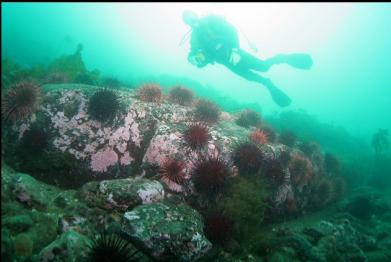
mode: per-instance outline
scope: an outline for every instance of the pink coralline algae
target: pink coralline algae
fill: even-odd
[[[100,172],[106,172],[108,168],[109,167],[116,164],[118,161],[118,155],[111,149],[108,148],[103,151],[98,152],[91,156],[91,168],[93,171]]]
[[[42,107],[42,111],[51,118],[52,126],[58,133],[58,136],[54,139],[53,143],[56,148],[64,152],[66,151],[81,160],[86,160],[91,159],[90,167],[94,167],[93,171],[101,170],[100,173],[107,169],[105,165],[109,166],[115,164],[111,162],[107,163],[107,161],[116,159],[122,165],[129,165],[133,160],[128,151],[131,142],[137,147],[141,146],[142,137],[137,120],[146,117],[146,111],[141,108],[136,107],[130,108],[126,114],[122,116],[122,123],[118,122],[113,127],[102,127],[101,124],[90,118],[87,112],[87,100],[82,92],[76,91],[63,91],[57,102],[61,105],[65,104],[72,100],[80,101],[78,108],[78,113],[72,117],[68,117],[54,105],[48,104]],[[109,160],[105,160],[100,164],[96,163],[104,152],[110,156]],[[105,148],[97,152],[102,146]]]
[[[120,161],[121,165],[127,165],[132,164],[130,163],[134,160],[129,154],[129,152],[127,152],[121,157]]]

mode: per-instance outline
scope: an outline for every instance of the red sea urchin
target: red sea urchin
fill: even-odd
[[[159,174],[161,175],[163,181],[169,186],[173,183],[172,182],[178,185],[183,185],[185,181],[185,175],[186,175],[184,170],[186,165],[182,162],[174,159],[167,158],[162,164],[159,170]]]
[[[307,182],[312,178],[313,174],[313,170],[312,165],[310,161],[307,157],[299,155],[294,155],[291,160],[290,164],[289,165],[289,170],[291,175],[291,179],[293,183],[298,184],[302,184]]]
[[[258,172],[259,168],[261,167],[262,161],[262,154],[260,150],[257,146],[257,145],[251,142],[243,142],[236,146],[234,150],[233,155],[233,160],[235,165],[239,168],[239,172],[243,174],[252,174]]]
[[[140,87],[138,91],[138,93],[140,100],[147,102],[160,102],[161,100],[162,95],[162,91],[161,87],[157,84],[151,84],[146,84]]]
[[[199,192],[209,196],[213,196],[221,192],[224,187],[227,178],[232,175],[231,171],[226,162],[222,159],[218,157],[203,157],[195,163],[194,168],[192,171],[192,178],[194,183],[195,189]]]
[[[36,111],[39,105],[40,99],[40,94],[41,90],[39,86],[32,82],[28,81],[22,81],[12,86],[5,95],[2,101],[2,118],[7,121],[15,122],[18,120],[26,118]]]
[[[209,137],[208,128],[204,125],[200,123],[196,123],[191,125],[190,126],[184,133],[184,138],[186,142],[190,147],[192,150],[200,149],[205,146],[208,142]]]
[[[254,130],[250,135],[250,140],[258,144],[267,144],[268,142],[268,137],[267,133],[262,130]]]

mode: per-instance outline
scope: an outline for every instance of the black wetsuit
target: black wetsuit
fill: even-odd
[[[188,57],[188,61],[196,61],[196,66],[200,68],[205,66],[210,63],[213,64],[216,62],[224,65],[233,72],[249,81],[252,81],[263,84],[270,92],[275,102],[281,106],[288,106],[291,102],[290,98],[280,90],[268,79],[252,71],[253,70],[265,72],[276,62],[271,59],[262,60],[248,53],[239,47],[239,43],[237,30],[221,16],[215,15],[209,15],[200,19],[197,26],[193,27],[190,43],[191,47]],[[203,59],[195,59],[200,53]],[[237,57],[239,61],[234,61],[233,54]]]

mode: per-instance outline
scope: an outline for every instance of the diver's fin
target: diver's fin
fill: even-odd
[[[280,63],[285,63],[293,67],[300,69],[307,69],[307,70],[311,68],[313,64],[313,61],[311,56],[307,54],[300,53],[296,53],[294,54],[282,54],[277,56]]]
[[[273,85],[268,85],[267,87],[275,103],[279,105],[281,107],[285,107],[290,105],[291,104],[291,100],[288,95],[284,93],[284,92]]]

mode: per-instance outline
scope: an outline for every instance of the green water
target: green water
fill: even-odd
[[[379,128],[391,128],[391,121],[387,112],[391,112],[391,79],[389,62],[391,57],[391,34],[389,30],[391,6],[387,3],[301,4],[240,4],[237,8],[231,4],[158,4],[12,4],[3,4],[2,15],[2,57],[9,57],[25,65],[44,64],[60,54],[72,52],[78,43],[84,44],[83,58],[89,69],[98,68],[103,74],[112,75],[130,81],[139,77],[165,74],[187,77],[211,86],[218,92],[241,103],[250,103],[259,106],[266,114],[282,111],[273,102],[266,91],[256,84],[247,82],[233,75],[220,65],[197,69],[187,62],[188,42],[180,47],[179,43],[188,29],[181,19],[181,12],[186,9],[192,9],[200,13],[215,12],[223,15],[241,29],[247,38],[257,46],[259,57],[264,58],[280,52],[307,52],[313,56],[314,66],[310,72],[296,70],[283,65],[275,67],[267,74],[292,97],[293,103],[289,109],[301,108],[319,117],[321,121],[343,126],[353,133],[366,139]],[[248,50],[246,39],[241,33],[241,45]]]

